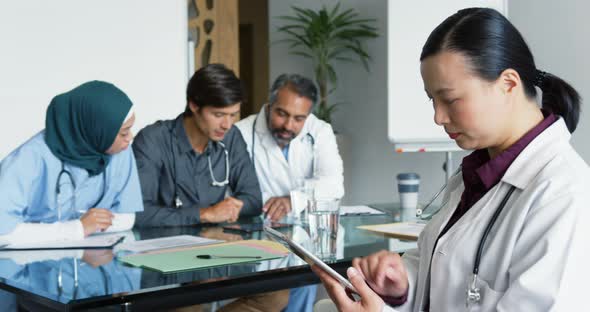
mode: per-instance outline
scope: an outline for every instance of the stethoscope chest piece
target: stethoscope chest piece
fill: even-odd
[[[174,200],[175,208],[178,209],[182,208],[183,204],[178,195],[176,195]]]
[[[477,278],[477,274],[474,274],[469,288],[467,290],[467,297],[466,306],[469,307],[476,304],[480,302],[481,298],[480,289],[476,287]]]

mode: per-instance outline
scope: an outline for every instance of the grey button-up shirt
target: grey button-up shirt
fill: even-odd
[[[244,202],[239,216],[252,216],[261,214],[262,205],[260,187],[244,141],[239,130],[233,126],[227,133],[222,141],[229,154],[229,184],[224,186],[213,186],[207,158],[210,157],[215,181],[222,182],[226,178],[226,164],[224,148],[219,144],[210,140],[202,154],[195,152],[190,143],[183,124],[182,114],[173,120],[159,121],[141,130],[136,136],[132,145],[137,163],[144,204],[144,211],[136,214],[136,226],[171,226],[200,224],[200,209],[209,207],[223,200],[228,189],[232,196]],[[181,208],[175,208],[175,196],[176,192],[183,204]]]

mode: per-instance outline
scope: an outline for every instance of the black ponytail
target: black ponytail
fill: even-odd
[[[559,77],[546,72],[538,71],[535,83],[542,91],[542,108],[547,111],[563,117],[570,133],[574,132],[577,126],[579,120],[580,106],[580,97],[577,91],[570,85]]]
[[[523,83],[524,92],[528,98],[534,99],[537,93],[535,85],[543,91],[542,105],[543,109],[562,117],[570,132],[574,131],[579,120],[580,106],[580,96],[574,88],[564,81],[554,75],[537,70],[532,53],[518,30],[498,11],[488,8],[469,8],[461,10],[449,17],[433,30],[422,49],[420,61],[428,57],[443,51],[459,52],[465,56],[473,72],[482,79],[491,82],[497,80],[503,71],[510,68],[518,72]]]

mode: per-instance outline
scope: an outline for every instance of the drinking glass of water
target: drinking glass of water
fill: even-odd
[[[308,221],[308,215],[309,207],[313,198],[314,190],[314,179],[296,178],[293,184],[294,188],[290,191],[291,205],[291,219],[296,223],[303,225],[307,225]]]
[[[320,258],[324,260],[335,260],[337,251],[337,239],[339,224],[340,198],[316,198],[311,201],[311,205],[309,206],[308,217],[310,235],[315,254]]]

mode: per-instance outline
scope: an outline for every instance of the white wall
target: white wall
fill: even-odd
[[[541,0],[533,1],[509,1],[509,15],[511,20],[521,32],[532,51],[538,68],[556,75],[567,81],[579,92],[583,99],[582,112],[578,128],[574,133],[572,141],[573,145],[586,161],[590,163],[590,145],[589,141],[590,131],[590,109],[588,105],[590,98],[590,64],[589,60],[590,50],[590,22],[586,13],[590,10],[590,2],[582,0],[565,0],[559,1]]]
[[[405,171],[416,171],[422,178],[420,200],[427,200],[444,182],[444,173],[441,168],[445,158],[444,153],[419,153],[397,154],[387,137],[387,33],[387,0],[366,0],[362,1],[346,0],[295,0],[291,1],[269,0],[270,30],[270,42],[280,40],[282,35],[276,32],[276,27],[282,23],[276,16],[292,14],[291,5],[318,9],[324,4],[331,6],[340,1],[342,8],[355,8],[365,17],[376,18],[381,37],[368,42],[368,50],[373,59],[370,73],[365,72],[362,65],[341,63],[336,67],[339,78],[338,88],[331,100],[336,102],[346,101],[334,115],[333,127],[341,134],[341,152],[344,162],[345,184],[346,195],[343,202],[350,204],[384,202],[396,200],[398,196],[395,184],[395,174]],[[313,78],[313,71],[311,63],[297,56],[289,56],[287,45],[272,43],[270,47],[270,82],[283,72],[297,72]],[[460,153],[454,153],[456,161],[461,158]],[[406,29],[411,30],[413,25],[408,25]],[[429,105],[426,100],[423,105]]]
[[[171,118],[183,111],[185,103],[185,87],[187,79],[187,17],[185,0],[164,1],[156,0],[101,0],[89,1],[67,0],[2,0],[0,4],[0,140],[0,159],[38,131],[44,128],[46,107],[54,96],[89,80],[105,80],[113,83],[127,93],[136,106],[136,130],[158,119]]]

